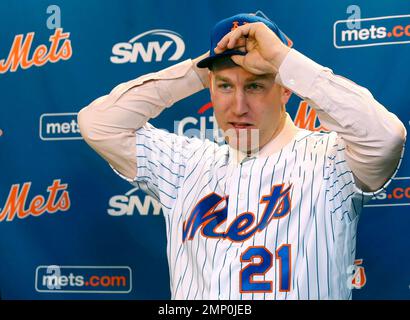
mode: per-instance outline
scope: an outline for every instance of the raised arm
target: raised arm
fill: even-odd
[[[342,137],[346,144],[345,153],[346,160],[355,177],[356,183],[364,191],[374,191],[380,188],[393,174],[400,159],[406,135],[405,127],[399,119],[373,98],[369,91],[347,79],[333,74],[331,70],[320,65],[295,50],[288,47],[263,23],[250,23],[237,28],[222,38],[215,50],[216,53],[236,47],[245,47],[247,52],[246,56],[233,56],[232,60],[250,72],[257,74],[271,73],[276,75],[276,81],[307,101],[316,110],[323,125],[329,129],[336,132]]]
[[[395,171],[399,162],[406,136],[406,131],[404,126],[397,116],[390,112],[372,96],[368,90],[343,77],[334,74],[331,70],[320,65],[293,49],[288,54],[280,67],[277,80],[309,103],[316,111],[323,126],[330,130],[338,133],[343,139],[346,146],[344,151],[347,164],[354,174],[356,184],[364,191],[376,191],[388,181]]]
[[[176,102],[201,90],[208,86],[208,76],[207,71],[196,67],[196,63],[209,54],[207,53],[195,59],[190,59],[155,73],[151,73],[117,86],[110,93],[95,100],[89,105],[80,110],[78,117],[78,122],[82,136],[87,143],[119,172],[130,179],[134,179],[137,173],[135,131],[140,128],[151,118],[155,118],[166,108],[171,106]]]

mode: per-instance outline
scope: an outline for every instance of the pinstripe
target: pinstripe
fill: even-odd
[[[317,286],[318,298],[320,301],[320,284],[319,265],[319,257],[318,242],[317,223],[317,219],[316,208],[315,210],[314,218],[315,226],[315,240],[316,258],[316,270]]]
[[[224,256],[224,259],[223,264],[220,270],[218,280],[218,298],[220,297],[221,291],[221,285],[220,287],[221,282],[220,279],[221,273],[225,264],[226,260],[227,254],[229,251],[233,243],[234,242],[231,242]]]
[[[328,254],[329,252],[328,241],[328,237],[327,232],[328,234],[328,229],[326,223],[329,215],[325,214],[324,219],[325,217],[324,224],[325,237],[326,253],[326,270],[327,288],[327,292],[329,297],[331,296],[330,285],[330,269],[329,271],[330,265],[329,267],[330,262]],[[325,153],[324,151],[323,169],[322,176],[325,177],[326,157],[327,152],[328,154],[329,140],[329,136],[327,136],[326,142]],[[325,195],[325,201],[324,206],[326,209],[326,192]],[[333,231],[333,225],[331,224],[332,233]],[[330,214],[330,219],[332,218]]]
[[[312,182],[311,187],[311,194],[310,213],[314,215],[315,225],[316,234],[315,238],[316,256],[317,280],[318,298],[320,295],[320,280],[318,266],[318,242],[317,231],[316,212],[316,205],[313,205],[313,194],[314,194],[313,188],[314,184]],[[315,181],[314,176],[315,178],[315,170],[317,162],[317,154],[315,154],[315,160],[312,171],[312,181]],[[312,206],[313,206],[313,210],[312,211]]]
[[[341,201],[340,205],[330,212],[331,214],[335,213],[338,209],[342,208],[344,202],[345,202],[350,199],[350,198],[354,193],[353,191],[347,198]],[[331,198],[330,202],[332,200]]]
[[[177,176],[177,178],[181,178],[184,176],[179,174],[180,173],[176,173],[172,171],[170,170],[172,169],[170,169],[163,164],[161,163],[159,163],[161,167],[168,171],[171,174]]]
[[[177,253],[177,258],[175,260],[175,264],[173,269],[175,273],[176,267],[176,262],[178,261],[178,257],[180,252],[183,247],[183,245],[180,245]],[[181,277],[180,277],[176,288],[175,291],[175,297],[177,292],[177,291],[181,281]],[[175,274],[174,275],[175,277]]]
[[[292,150],[291,152],[294,153],[294,158],[293,169],[290,174],[289,180],[292,181],[293,174],[294,170],[294,168],[296,165],[297,154],[297,150],[295,149],[296,141],[295,141],[293,145]],[[288,244],[289,242],[289,227],[291,219],[292,212],[292,208],[289,213],[287,226],[286,237],[286,242],[284,243]],[[291,190],[290,200],[291,198],[291,203],[292,203],[294,187]],[[287,300],[287,298],[288,292],[285,292],[285,300]],[[292,277],[292,284],[293,282],[294,277]],[[292,261],[289,262],[292,263]]]
[[[154,191],[149,188],[148,184],[144,181],[138,182],[140,181],[135,181],[136,185],[137,183],[138,188],[140,188],[142,190],[147,189],[148,193],[154,198],[158,201],[160,201],[160,200],[158,196]],[[143,184],[142,188],[141,185],[141,184]]]
[[[298,244],[297,248],[296,257],[300,256],[299,255],[300,243],[300,227],[301,209],[302,205],[299,205],[298,216]],[[306,172],[307,171],[303,171],[303,178],[301,186],[300,195],[300,203],[302,203],[303,199],[303,187],[305,182]],[[307,144],[308,140],[306,138],[305,141],[305,147],[304,151],[303,162],[305,161],[306,156]],[[298,299],[300,299],[300,297],[299,288],[297,292],[298,294]],[[302,249],[302,253],[304,253],[304,252]]]
[[[255,159],[251,160],[253,161],[250,169],[250,173],[248,176],[248,183],[247,200],[247,208],[246,210],[248,213],[249,209],[249,205],[250,201],[249,197],[250,193],[250,186],[253,174],[253,167],[256,161]],[[235,258],[231,262],[230,266],[231,266],[233,262],[237,259],[239,251],[239,247],[238,249]],[[242,249],[244,244],[244,242],[242,242],[240,249]],[[242,293],[240,293],[240,298],[242,301]],[[241,164],[241,168],[242,170],[242,166]],[[241,261],[241,265],[242,267],[242,263]]]
[[[155,165],[153,166],[157,167],[159,166],[155,163],[149,160],[149,158],[145,156],[141,155],[136,157],[138,158],[142,158],[146,159],[145,161],[152,165]],[[139,165],[136,167],[140,168],[141,167],[148,168],[150,167]]]
[[[261,197],[261,190],[263,174],[265,167],[268,161],[269,157],[266,157],[266,159],[261,171],[259,183],[258,199],[262,198]],[[258,202],[257,209],[257,214],[256,221],[259,221],[259,211],[260,205]],[[255,241],[256,237],[257,236],[253,237],[253,246],[255,245]],[[252,300],[254,300],[254,293],[252,293]],[[243,263],[241,261],[241,270],[242,268]],[[242,295],[241,293],[241,297],[242,299]]]
[[[202,267],[202,279],[204,279],[204,274],[203,274],[206,261],[207,257],[207,246],[208,238],[206,238],[205,241],[205,256],[204,261]],[[202,300],[203,298],[203,293],[205,286],[204,281],[202,281]],[[194,297],[194,301],[196,298],[199,290],[199,286],[197,286],[197,289]],[[201,282],[199,278],[199,272],[198,275],[197,283],[200,284]]]
[[[200,178],[206,176],[206,174],[210,172],[210,169],[206,170],[201,177],[199,174],[196,181],[193,185],[197,185]],[[207,187],[210,182],[212,181],[213,177],[211,177],[209,181],[203,185],[202,189],[198,192],[198,194],[202,194],[203,190]],[[182,282],[184,281],[187,269],[189,268],[189,262],[186,266],[183,277],[182,278]],[[189,208],[193,208],[194,201],[196,201],[196,197],[192,197],[192,200],[190,206],[189,204]],[[198,252],[200,238],[199,235],[196,237],[197,243],[197,250]],[[191,257],[195,257],[197,256],[192,254],[193,244],[194,243],[190,242],[191,252]],[[194,189],[192,187],[184,199],[184,203],[186,198],[188,198],[189,193]],[[192,268],[194,271],[194,265],[195,261],[191,260]],[[192,285],[193,273],[192,271],[191,273],[192,278],[191,276],[190,286]],[[205,151],[206,154],[206,150],[210,147],[208,146]],[[185,246],[184,245],[183,248],[183,252],[185,248]],[[195,171],[196,170],[192,170],[191,173]],[[185,245],[188,246],[188,244]]]
[[[346,170],[348,171],[345,171],[337,175],[336,178],[338,178],[346,174],[352,173],[352,171],[350,170]],[[330,175],[329,177],[324,178],[324,180],[328,180],[330,179]],[[336,168],[333,170],[336,171]]]
[[[167,235],[167,248],[169,248],[167,253],[168,253],[169,256],[171,256],[172,243],[172,239],[171,235],[172,231],[172,221],[170,215],[171,214],[165,214],[164,212],[164,217],[165,215],[167,219],[168,230]],[[169,273],[170,277],[170,283],[171,293],[173,290],[172,291],[173,282],[173,277],[172,273]]]
[[[175,267],[178,260],[179,254],[182,247],[182,252],[184,251],[185,247],[183,243],[181,243],[179,248],[178,253],[175,259],[175,263],[173,269],[175,273],[176,268]],[[188,193],[184,198],[182,205],[182,208],[184,208],[185,201],[188,197],[189,193],[195,188],[191,188]],[[198,166],[199,162],[195,165],[195,166],[193,170],[190,172],[185,180],[185,182],[187,182],[190,175],[194,172],[196,167]],[[180,226],[180,222],[183,216],[183,214],[179,214],[179,219],[177,223],[177,226]],[[180,278],[176,289],[175,290],[175,295],[176,295],[179,288],[179,285],[181,281],[181,278]],[[195,184],[192,185],[196,185],[196,184],[201,177],[202,176],[198,175]],[[208,150],[209,146],[205,149],[204,154]],[[206,163],[207,162],[204,162],[202,167],[203,169]],[[192,206],[192,202],[196,199],[195,198],[194,196],[190,207]],[[186,267],[183,278],[184,277],[187,269]],[[202,174],[205,175],[205,173],[209,172],[209,170]],[[201,191],[205,188],[206,184],[202,189]]]
[[[336,194],[334,194],[332,199],[328,200],[330,201],[333,201],[341,192],[342,194],[342,191],[345,187],[350,185],[354,183],[353,182],[352,180],[350,181],[346,184],[343,185]],[[353,192],[352,192],[351,195],[355,193]],[[349,196],[350,198],[350,195]]]
[[[298,299],[300,299],[299,285],[298,280],[297,278],[296,283],[297,291]]]
[[[327,291],[328,297],[331,297],[330,276],[330,260],[328,255],[329,251],[328,238],[328,229],[326,223],[327,223],[328,215],[325,215],[325,221],[323,222],[324,224],[325,237],[326,255],[326,273],[327,287]]]
[[[184,160],[188,159],[182,154],[182,152],[174,150],[174,148],[168,144],[168,142],[163,140],[158,134],[155,134],[151,129],[150,132],[154,136],[150,137],[141,133],[136,132],[138,136],[142,136],[146,138],[146,139],[143,140],[153,141],[152,145],[155,145],[156,140],[162,142],[161,146],[167,146],[170,150],[170,154],[179,154]],[[143,147],[149,148],[144,144],[142,144]],[[141,144],[137,143],[137,145],[141,145]],[[156,148],[159,150],[162,150],[160,149]]]
[[[274,178],[276,165],[279,163],[279,159],[280,161],[282,154],[283,150],[282,148],[279,154],[278,158],[274,166],[273,167],[270,184],[270,189],[273,185],[273,182]],[[266,226],[264,234],[265,234],[264,239],[264,245],[266,248],[266,240],[267,232],[269,228],[268,227],[270,226]],[[264,291],[264,299],[266,299],[266,294]],[[265,273],[264,275],[264,281],[266,278]],[[276,275],[276,268],[274,272]],[[276,286],[276,279],[274,285]],[[275,292],[276,295],[276,290],[274,290]],[[276,259],[275,260],[276,262]]]
[[[297,160],[298,158],[298,152],[297,154],[298,148],[296,148],[295,151],[295,161],[294,159],[295,165],[299,162]],[[298,177],[300,180],[301,176],[301,169],[299,165],[298,173]],[[294,289],[295,285],[295,277],[292,277],[292,286]],[[299,204],[299,220],[300,218],[300,207],[301,207]],[[298,230],[299,228],[300,220],[299,222],[298,220]],[[287,239],[287,243],[289,242]],[[303,183],[302,184],[303,186]],[[293,196],[293,193],[292,194]],[[301,195],[302,197],[302,194]],[[287,294],[286,295],[287,297]]]
[[[184,280],[186,273],[187,270],[189,266],[189,263],[187,263],[182,279],[182,281]],[[204,189],[205,189],[207,185],[210,181],[207,181],[209,182],[205,184],[200,191],[199,194],[201,194]],[[195,201],[195,197],[194,196],[191,202],[191,205],[188,207],[192,207],[193,202]],[[183,248],[183,252],[185,248],[185,247],[182,243],[181,245]],[[211,170],[207,170],[204,174],[204,175],[209,172]],[[200,176],[196,177],[198,178],[195,184],[194,185],[197,183],[199,178],[201,178]],[[191,248],[191,253],[192,251],[192,242],[190,242]],[[199,236],[196,236],[197,240],[199,241]],[[191,254],[191,258],[196,256],[192,255]],[[192,261],[191,264],[194,264]],[[177,289],[175,290],[178,290],[178,286]],[[186,196],[185,200],[187,198]],[[178,224],[179,226],[179,223]],[[187,244],[186,245],[187,247]],[[177,259],[176,260],[177,262]],[[177,294],[177,291],[176,292]]]
[[[189,286],[189,291],[188,289],[187,297],[189,297],[189,294],[191,290],[192,282],[192,281],[194,277],[194,272],[191,272],[191,278]],[[193,255],[191,256],[196,257],[198,256],[198,252],[199,246],[200,238],[201,237],[197,236],[197,244],[195,256]],[[205,189],[206,186],[210,184],[213,178],[213,175],[210,180],[206,183],[199,193],[200,194],[202,193],[203,189]],[[191,268],[195,271],[196,268]],[[192,245],[191,247],[191,253],[192,251]],[[191,263],[194,264],[194,262]],[[216,189],[216,186],[215,187]]]
[[[278,241],[279,229],[280,219],[276,219],[276,229],[275,245],[274,247],[276,252],[276,248],[278,247]],[[277,259],[274,259],[275,264],[274,275],[274,281],[275,287],[277,284],[277,272],[276,272],[278,268],[277,267]],[[285,164],[283,169],[282,182],[283,184],[287,166],[287,159],[285,159]],[[277,290],[274,290],[274,300],[276,300],[276,294]],[[266,240],[266,233],[265,235],[265,242]],[[288,217],[289,219],[289,216]],[[276,254],[275,255],[276,257]]]
[[[307,250],[307,246],[301,245],[304,247],[305,247],[306,252],[305,255],[306,259],[306,264],[307,272],[306,274],[307,288],[308,300],[310,296],[309,285],[309,276],[308,259]],[[305,161],[307,145],[308,141],[306,139],[306,145],[304,159]],[[310,210],[309,212],[311,216],[312,208],[312,204],[311,202],[310,204]],[[313,176],[314,174],[314,170],[312,170],[313,172]],[[304,236],[303,238],[303,244],[304,242]],[[312,176],[312,180],[313,182],[313,178]],[[312,193],[312,188],[311,191]],[[312,198],[311,201],[312,202]]]
[[[240,170],[238,180],[238,187],[236,197],[236,211],[235,215],[237,218],[238,214],[238,199],[240,192],[241,181],[243,164],[241,162],[240,166]],[[233,260],[231,260],[229,267],[229,298],[230,300],[231,292],[231,288],[232,284],[231,277],[231,267]],[[219,275],[221,274],[223,267],[222,268]],[[220,282],[220,277],[219,280]],[[232,243],[231,244],[232,246]]]
[[[220,239],[219,238],[215,246],[215,249],[212,262],[212,268],[214,271],[215,267],[215,263],[214,265],[215,259],[215,258],[219,242],[222,240]],[[224,192],[226,195],[226,191],[227,179],[225,181],[224,188]],[[212,287],[212,282],[211,285]]]
[[[306,259],[306,268],[307,272],[306,272],[307,288],[307,299],[310,300],[310,295],[309,278],[309,274],[310,276],[309,270],[309,266],[307,250],[307,245],[305,248],[306,252],[305,257],[306,257],[305,261]]]
[[[161,149],[157,149],[161,154],[167,156],[170,161],[175,165],[179,166],[183,166],[184,168],[184,165],[182,164],[180,164],[174,161],[171,156],[162,150]],[[137,148],[139,146],[149,150],[150,151],[155,154],[158,151],[154,151],[154,150],[150,148],[145,145],[140,144],[136,144]]]
[[[353,197],[352,202],[352,206],[354,213],[355,214],[353,219],[351,219],[349,213],[348,214],[349,219],[350,221],[352,220],[359,215],[359,211],[360,210],[356,209],[355,200]]]
[[[202,278],[204,278],[204,273],[203,275],[204,270],[204,266],[205,266],[207,258],[207,248],[206,243],[207,245],[208,238],[206,238],[205,245],[205,256],[204,261],[202,267]],[[221,180],[225,178],[227,173],[225,171],[225,175],[221,178],[216,181],[215,186],[213,189],[214,193],[215,192],[218,185]],[[196,298],[198,291],[199,287],[197,287],[197,290],[194,299]],[[222,166],[218,169],[220,169],[227,166],[226,165],[226,164]],[[203,297],[203,290],[202,291],[202,299]],[[198,278],[198,283],[200,283],[199,279]],[[204,284],[203,286],[203,289],[205,288]],[[199,240],[199,237],[198,238]],[[199,273],[198,274],[199,276]]]

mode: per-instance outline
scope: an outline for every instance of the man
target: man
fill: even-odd
[[[386,185],[398,167],[406,134],[403,124],[374,99],[368,90],[335,74],[289,47],[290,42],[274,23],[258,16],[242,14],[220,21],[211,32],[211,52],[193,60],[187,60],[162,71],[146,75],[116,87],[109,95],[99,98],[81,111],[78,118],[81,132],[86,142],[108,161],[115,171],[126,180],[139,187],[160,201],[165,216],[172,299],[351,299],[347,270],[354,263],[356,229],[362,205]],[[178,136],[155,128],[146,121],[159,115],[164,108],[209,86],[218,126],[226,133],[227,144],[219,146],[210,141]],[[286,111],[285,106],[292,92],[306,100],[316,110],[322,123],[331,133],[316,133],[296,128]],[[249,138],[256,129],[258,145]]]

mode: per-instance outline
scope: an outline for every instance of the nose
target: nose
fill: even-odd
[[[245,93],[241,90],[236,90],[235,95],[235,97],[233,103],[232,112],[233,112],[235,116],[242,116],[246,114],[249,110],[249,109]]]

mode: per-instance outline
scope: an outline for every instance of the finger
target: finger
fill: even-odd
[[[214,52],[217,54],[218,54],[224,51],[226,49],[219,47],[219,44],[218,46],[214,48]]]
[[[237,49],[243,51],[245,51],[246,45],[246,38],[242,37],[237,40],[235,46],[232,48]],[[219,43],[217,47],[215,47],[214,52],[217,53],[217,54],[222,52],[227,49],[226,44],[225,46],[220,44]]]
[[[243,67],[244,63],[245,56],[238,55],[235,55],[231,56],[232,61],[238,65]]]
[[[238,46],[240,47],[235,47],[234,50],[240,51],[246,53],[247,53],[246,48],[245,46]]]
[[[216,48],[218,48],[215,52],[219,53],[223,51],[228,48],[232,48],[235,46],[235,42],[240,38],[243,36],[245,39],[245,37],[248,33],[250,28],[248,23],[233,30],[225,35],[218,43]]]
[[[235,48],[246,47],[247,40],[248,39],[244,37],[240,37],[236,42]]]
[[[225,50],[227,45],[229,41],[229,39],[231,32],[227,34],[217,43],[217,47],[213,50],[217,53],[219,53]]]
[[[246,45],[246,39],[242,39],[242,37],[238,42],[237,46],[236,46],[232,49],[236,50],[241,51],[245,53],[247,52]],[[226,51],[217,47],[215,47],[214,51],[216,54],[223,53],[221,52]]]
[[[237,45],[237,43],[241,38],[246,39],[249,34],[250,28],[251,28],[251,24],[246,24],[239,27],[232,31],[229,37],[229,42],[228,40],[227,48],[232,48]]]

